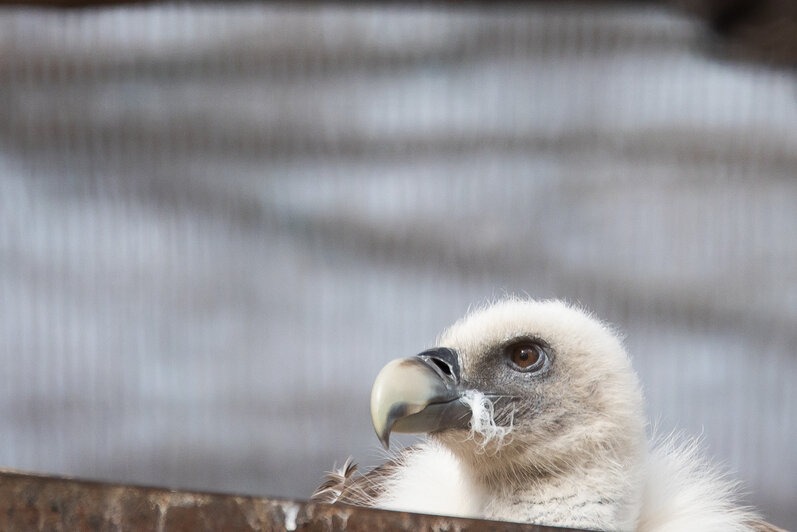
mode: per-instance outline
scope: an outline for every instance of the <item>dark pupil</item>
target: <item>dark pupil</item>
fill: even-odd
[[[536,363],[539,358],[539,354],[535,348],[527,346],[518,347],[513,354],[513,359],[514,363],[523,368],[527,368]]]

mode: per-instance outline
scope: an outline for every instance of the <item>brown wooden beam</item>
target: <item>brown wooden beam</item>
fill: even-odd
[[[356,532],[389,531],[430,531],[437,530],[529,532],[567,532],[568,529],[522,524],[415,514],[337,505],[313,504],[303,501],[185,491],[104,483],[0,470],[0,531],[67,530],[71,532],[115,530],[200,532],[205,530],[214,531],[344,531]]]

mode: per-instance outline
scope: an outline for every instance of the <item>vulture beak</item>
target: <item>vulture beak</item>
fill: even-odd
[[[416,357],[392,360],[377,375],[371,392],[371,411],[372,421],[378,437],[385,448],[389,448],[390,432],[409,433],[433,432],[451,428],[467,428],[471,415],[471,408],[460,399],[465,391],[460,385],[460,369],[458,352],[448,348],[438,348],[422,352]]]

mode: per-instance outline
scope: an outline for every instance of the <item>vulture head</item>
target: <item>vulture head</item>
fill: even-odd
[[[581,310],[558,301],[534,301],[513,299],[491,305],[458,321],[441,335],[436,347],[412,357],[392,361],[383,368],[375,380],[371,398],[372,419],[377,435],[387,448],[391,432],[425,432],[486,477],[553,474],[575,467],[590,467],[590,461],[630,465],[643,458],[646,443],[643,399],[638,380],[616,332]]]
[[[330,473],[314,495],[315,501],[340,502],[416,512],[456,515],[601,530],[649,532],[679,532],[683,530],[714,530],[726,532],[779,531],[737,503],[736,487],[702,457],[696,442],[687,440],[683,445],[670,438],[650,444],[646,438],[643,398],[638,380],[617,333],[587,313],[561,302],[509,299],[475,311],[444,331],[435,347],[412,357],[390,361],[376,377],[371,396],[371,418],[379,438],[387,448],[391,432],[429,433],[428,440],[400,452],[395,459],[357,478],[355,465],[349,460],[340,471]]]

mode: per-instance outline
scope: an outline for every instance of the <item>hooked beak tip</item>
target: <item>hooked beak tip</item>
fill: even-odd
[[[388,363],[379,373],[375,379],[371,395],[371,417],[376,434],[383,447],[388,451],[390,443],[389,439],[391,432],[412,433],[430,432],[461,425],[458,399],[461,395],[457,355],[453,350],[440,348],[436,350],[425,352],[416,357],[394,360]]]

